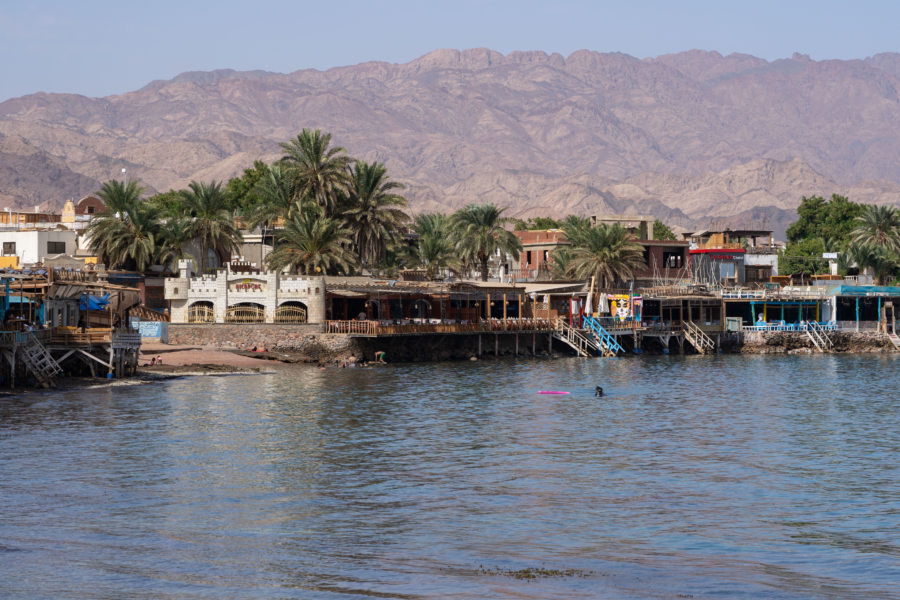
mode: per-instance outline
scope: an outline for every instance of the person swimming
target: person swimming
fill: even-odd
[[[603,388],[599,386],[596,386],[595,391],[595,396],[598,397],[602,397],[603,395]]]

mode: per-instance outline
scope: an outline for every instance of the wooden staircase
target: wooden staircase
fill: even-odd
[[[900,336],[894,333],[888,333],[887,336],[897,350],[900,351]]]
[[[62,373],[62,369],[46,348],[41,343],[33,333],[28,333],[26,341],[20,348],[21,352],[21,356],[28,370],[41,384],[44,388],[55,387],[55,383],[53,378]]]
[[[589,316],[584,316],[582,322],[586,329],[590,331],[592,338],[596,338],[599,345],[601,357],[614,357],[620,352],[624,352],[624,348],[618,342],[615,337],[608,332],[597,320]]]
[[[600,350],[600,345],[597,341],[590,337],[585,335],[581,330],[575,328],[568,324],[564,318],[558,318],[556,324],[556,328],[552,333],[553,337],[566,343],[576,351],[579,356],[586,357],[594,355]]]
[[[685,339],[701,354],[709,354],[714,350],[715,346],[714,340],[704,332],[696,324],[691,321],[685,321],[682,328],[684,333]]]
[[[816,349],[823,353],[827,352],[833,347],[833,343],[825,330],[816,322],[809,322],[805,330],[807,335],[812,342]]]

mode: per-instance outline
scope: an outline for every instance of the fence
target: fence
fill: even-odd
[[[455,322],[443,322],[436,320],[432,322],[424,320],[394,323],[395,322],[363,321],[326,321],[324,325],[324,332],[331,333],[352,334],[373,336],[382,335],[462,333],[504,332],[531,331],[548,331],[555,328],[553,321],[549,319],[541,319],[523,318],[521,319],[497,319]]]

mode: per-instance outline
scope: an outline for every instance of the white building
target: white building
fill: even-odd
[[[29,230],[12,230],[0,231],[0,255],[5,256],[17,256],[21,265],[34,264],[43,261],[46,257],[63,254],[74,255],[77,247],[77,232],[69,230],[56,230],[33,229]]]
[[[319,323],[325,320],[325,281],[323,276],[297,276],[268,271],[261,271],[249,263],[228,263],[213,275],[193,277],[193,260],[180,260],[179,265],[179,277],[165,279],[165,297],[170,303],[170,323]]]

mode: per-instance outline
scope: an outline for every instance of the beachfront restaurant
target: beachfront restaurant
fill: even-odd
[[[879,329],[879,324],[884,323],[889,325],[893,324],[895,307],[900,307],[900,286],[865,286],[841,285],[836,287],[829,292],[833,299],[834,313],[834,320],[841,329],[853,329],[858,331]]]
[[[817,322],[830,320],[831,311],[826,298],[822,297],[805,297],[799,296],[769,297],[761,294],[757,296],[746,296],[737,293],[737,297],[724,297],[725,317],[738,318],[742,319],[742,325],[752,325],[761,321],[767,323],[794,324],[813,321]]]
[[[722,298],[710,295],[658,296],[645,293],[643,299],[642,314],[641,318],[644,326],[653,329],[660,329],[665,330],[681,328],[685,322],[692,322],[708,335],[725,331],[724,322],[725,307]]]

